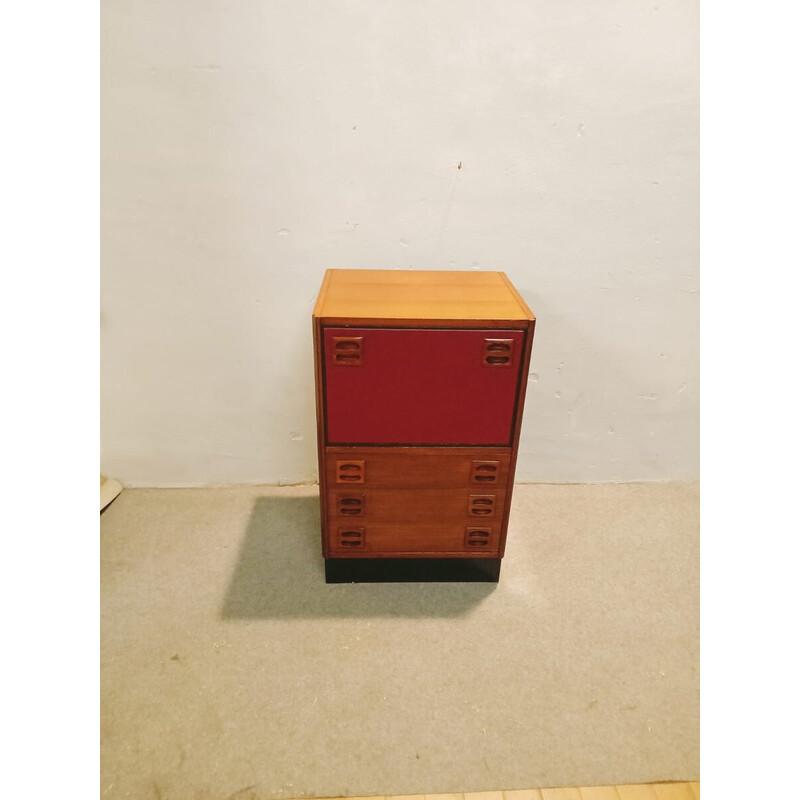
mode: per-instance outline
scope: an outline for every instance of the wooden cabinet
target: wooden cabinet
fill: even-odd
[[[322,539],[327,581],[376,580],[497,580],[504,550],[519,435],[535,318],[503,272],[328,270],[313,315],[316,376]]]

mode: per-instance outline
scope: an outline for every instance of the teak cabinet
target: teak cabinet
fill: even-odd
[[[504,551],[519,436],[535,322],[534,316],[503,272],[327,270],[313,314],[322,536],[327,582],[399,580],[497,580]]]

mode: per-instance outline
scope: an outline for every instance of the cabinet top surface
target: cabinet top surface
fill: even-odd
[[[339,319],[488,320],[533,320],[534,316],[503,272],[455,271],[376,270],[355,270],[331,269],[326,272],[314,312],[314,317]]]

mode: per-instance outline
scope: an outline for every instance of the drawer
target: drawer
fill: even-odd
[[[477,524],[451,521],[437,524],[421,524],[407,525],[365,521],[354,522],[336,522],[328,527],[328,555],[332,557],[364,558],[387,557],[493,557],[498,555],[501,528],[499,522]]]
[[[329,490],[357,485],[366,488],[431,489],[482,487],[503,487],[507,486],[511,453],[510,449],[462,448],[364,448],[327,448],[325,457],[326,483]]]
[[[483,445],[510,446],[514,428],[525,334],[522,330],[492,329],[457,329],[345,328],[323,328],[323,381],[326,440],[328,444],[438,445]]]
[[[502,522],[506,493],[504,489],[489,491],[482,488],[474,490],[372,489],[363,491],[349,487],[342,489],[329,490],[327,494],[328,521],[330,525],[357,520],[406,525],[434,525],[439,522],[456,522],[466,524],[475,524],[489,520],[498,524]]]

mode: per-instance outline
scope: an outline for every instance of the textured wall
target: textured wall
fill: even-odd
[[[131,486],[310,481],[316,476],[310,312],[325,268],[501,269],[508,273],[538,317],[517,479],[521,481],[580,481],[691,478],[698,477],[698,10],[695,0],[655,3],[585,0],[495,2],[320,2],[108,0],[102,4],[102,470]]]

